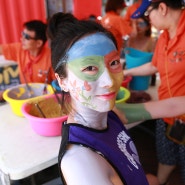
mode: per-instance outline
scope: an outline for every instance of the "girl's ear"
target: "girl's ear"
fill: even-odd
[[[58,83],[60,87],[63,91],[68,92],[67,79],[65,78],[58,77],[60,76],[56,73],[55,72],[55,76],[57,79]]]

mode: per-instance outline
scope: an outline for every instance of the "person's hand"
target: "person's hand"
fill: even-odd
[[[149,183],[149,185],[160,185],[159,181],[156,176],[155,176],[151,174],[146,174],[146,177]]]
[[[137,23],[135,19],[131,19],[132,32],[131,32],[130,36],[131,38],[135,38],[136,37],[138,33],[137,28]]]
[[[123,71],[124,77],[129,76],[130,76],[127,69],[124,69]]]

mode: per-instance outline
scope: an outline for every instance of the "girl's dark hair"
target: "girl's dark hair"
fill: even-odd
[[[115,39],[111,32],[107,30],[101,25],[100,24],[93,21],[85,20],[79,20],[69,13],[64,13],[61,12],[54,14],[51,18],[48,23],[47,33],[50,40],[51,46],[51,52],[52,66],[55,72],[59,74],[60,77],[66,77],[66,71],[65,67],[67,58],[66,54],[70,47],[78,40],[83,36],[99,32],[103,33],[114,42],[114,43],[117,48],[117,44]]]
[[[108,0],[105,7],[105,12],[115,11],[113,12],[115,12],[119,9],[124,9],[122,8],[126,7],[126,5],[124,1],[125,0]]]
[[[157,9],[160,3],[162,2],[166,4],[166,5],[172,9],[176,10],[180,9],[185,6],[184,0],[156,0],[155,2],[154,0],[151,4],[151,6]]]

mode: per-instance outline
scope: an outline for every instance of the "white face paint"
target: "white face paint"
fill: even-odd
[[[77,77],[69,70],[68,72],[69,76],[68,81],[68,88],[70,92],[72,99],[81,103],[82,105],[87,107],[98,111],[103,112],[109,111],[112,107],[109,105],[114,105],[115,100],[117,91],[113,86],[113,82],[106,70],[102,75],[97,81],[93,82],[89,82],[82,80]],[[104,81],[105,83],[102,82]]]

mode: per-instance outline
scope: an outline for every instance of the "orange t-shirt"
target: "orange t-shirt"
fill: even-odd
[[[183,96],[185,96],[185,31],[184,33],[185,27],[185,11],[183,11],[183,12],[178,23],[176,35],[173,39],[169,40],[168,34],[165,30],[160,36],[157,43],[152,61],[152,64],[157,67],[158,71],[160,75],[161,82],[160,86],[158,90],[158,95],[160,100],[172,97]],[[164,119],[167,123],[171,124],[173,123],[173,119]]]
[[[101,21],[101,24],[110,31],[111,31],[115,38],[117,42],[118,47],[118,51],[121,51],[121,49],[123,46],[123,41],[122,37],[123,37],[130,34],[132,30],[132,29],[126,21],[124,21],[124,20],[121,16],[116,14],[115,12],[111,11],[112,12],[107,12],[103,17]]]
[[[27,82],[33,82],[44,83],[46,78],[47,73],[49,70],[48,77],[48,83],[51,83],[52,80],[55,79],[54,73],[52,68],[51,65],[51,53],[50,48],[49,48],[45,46],[42,50],[40,54],[35,58],[31,60],[30,57],[29,53],[27,50],[23,50],[21,44],[22,43],[11,43],[13,44],[8,44],[2,45],[2,49],[4,57],[9,60],[13,60],[18,63],[19,69],[19,74],[21,83],[25,83],[25,81],[23,75],[26,77]]]

